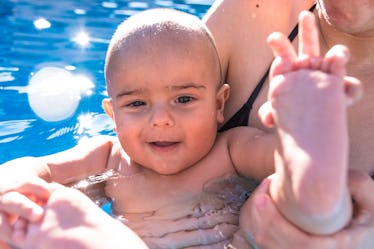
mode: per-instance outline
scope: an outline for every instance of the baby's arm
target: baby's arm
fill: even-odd
[[[324,58],[319,58],[319,43],[313,15],[309,13],[301,13],[300,18],[301,32],[299,36],[300,42],[298,58],[286,37],[277,34],[270,36],[269,42],[274,52],[277,57],[272,66],[271,81],[269,91],[269,102],[271,106],[271,113],[263,114],[262,118],[265,124],[275,124],[279,141],[279,146],[275,155],[276,172],[272,178],[270,192],[276,206],[286,218],[307,232],[318,234],[329,234],[339,230],[347,224],[351,218],[352,206],[347,184],[348,160],[348,133],[346,115],[347,98],[343,77],[345,73],[345,65],[348,60],[347,48],[340,46],[332,48]]]
[[[274,154],[276,146],[276,136],[272,133],[246,126],[229,129],[220,135],[226,137],[227,141],[227,146],[230,158],[235,170],[241,175],[252,179],[261,180],[274,172]]]

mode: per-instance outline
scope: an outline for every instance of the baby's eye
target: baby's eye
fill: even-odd
[[[176,102],[179,103],[183,103],[181,104],[191,102],[194,98],[190,96],[181,96],[177,98]]]
[[[145,105],[146,105],[146,103],[142,101],[134,101],[132,102],[127,104],[126,106],[129,107],[139,107]]]

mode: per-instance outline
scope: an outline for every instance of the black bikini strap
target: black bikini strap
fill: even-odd
[[[271,65],[270,65],[253,91],[251,95],[245,104],[247,107],[247,108],[251,109],[254,102],[262,88],[268,76],[270,71]],[[288,37],[288,38],[291,42],[295,39],[298,34],[298,24],[296,24],[296,25],[290,33]],[[316,3],[308,10],[311,12],[315,9],[316,5]]]

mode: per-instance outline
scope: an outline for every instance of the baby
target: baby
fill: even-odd
[[[12,192],[19,192],[31,199],[14,200],[15,204],[32,207],[33,211],[28,214],[41,213],[32,202],[39,194],[31,192],[35,187],[20,191],[20,186],[33,186],[41,179],[67,185],[92,175],[111,171],[113,175],[105,182],[105,193],[113,201],[113,213],[117,215],[145,241],[150,248],[182,248],[208,245],[214,248],[233,246],[245,248],[241,243],[238,220],[240,209],[253,186],[246,178],[262,179],[274,172],[274,154],[276,159],[276,173],[272,183],[282,188],[279,193],[280,208],[293,212],[299,208],[299,196],[289,195],[286,203],[282,203],[282,193],[289,193],[289,189],[303,190],[316,187],[308,181],[307,186],[293,185],[300,176],[290,179],[285,177],[284,168],[298,168],[317,178],[321,175],[331,173],[324,165],[331,163],[334,172],[342,172],[339,178],[343,184],[327,183],[340,191],[334,200],[339,203],[349,197],[344,179],[347,170],[345,160],[347,139],[345,126],[340,130],[346,113],[345,98],[342,76],[335,76],[334,67],[344,68],[343,58],[332,55],[326,68],[321,58],[317,64],[302,65],[280,72],[284,63],[274,66],[271,96],[272,110],[262,113],[265,124],[274,124],[278,132],[277,136],[249,127],[239,127],[217,134],[218,124],[224,121],[223,113],[225,101],[229,96],[229,86],[222,81],[219,60],[213,39],[207,28],[195,16],[169,9],[152,9],[132,16],[120,25],[113,36],[107,52],[105,67],[105,74],[109,98],[103,101],[103,108],[113,121],[117,137],[104,136],[94,137],[66,151],[43,157],[17,159],[0,166],[0,193],[6,195]],[[325,76],[322,81],[305,78],[306,82],[301,82],[290,84],[276,80],[276,75],[290,72],[308,67]],[[306,107],[302,99],[318,99],[319,105]],[[345,214],[338,226],[345,225],[349,218]],[[326,191],[316,193],[323,203]],[[321,133],[321,125],[327,125],[326,132]],[[294,222],[305,218],[300,215]],[[332,75],[338,79],[331,83]],[[311,192],[307,192],[305,201]]]

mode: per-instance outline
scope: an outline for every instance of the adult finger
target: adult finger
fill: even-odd
[[[8,221],[8,215],[2,212],[0,212],[0,240],[4,240],[4,241],[8,242],[10,241],[11,231],[12,233],[12,228]]]
[[[362,249],[371,249],[374,242],[374,198],[372,194],[374,190],[374,183],[370,176],[366,172],[350,169],[348,181],[349,189],[355,204],[355,211],[350,224],[344,229],[333,235],[334,240],[338,243],[337,249],[349,249],[353,248]]]
[[[28,221],[24,219],[21,218],[17,220],[17,222],[13,225],[12,240],[12,244],[14,244],[18,246],[23,248],[26,240],[28,225]]]
[[[351,194],[353,199],[358,203],[361,209],[370,210],[373,214],[374,215],[374,197],[372,193],[374,192],[374,182],[369,175],[365,172],[351,169],[349,172],[348,182],[350,191]]]
[[[299,57],[318,57],[320,54],[319,39],[319,35],[314,15],[311,12],[307,11],[302,11],[299,15],[299,47],[298,51]]]
[[[40,178],[39,177],[35,177],[35,178],[28,179],[28,180],[22,183],[15,189],[14,190],[22,194],[30,196],[34,196],[36,198],[41,201],[47,201],[51,193],[51,189],[49,183],[48,183]]]
[[[23,217],[24,218],[31,221],[36,221],[40,219],[42,217],[43,213],[43,208],[33,201],[24,195],[14,191],[13,192],[9,192],[4,194],[1,198],[0,203],[0,210],[14,216],[14,215]]]

